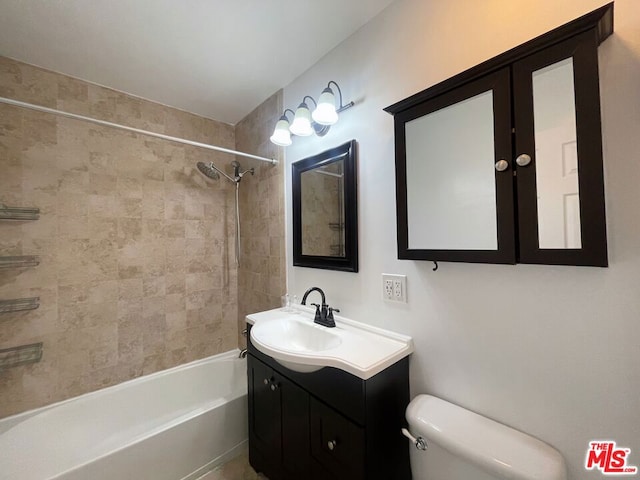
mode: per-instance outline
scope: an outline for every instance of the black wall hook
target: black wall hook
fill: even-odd
[[[437,261],[433,261],[434,265],[434,268],[431,270],[434,271],[434,272],[438,270],[439,267]]]

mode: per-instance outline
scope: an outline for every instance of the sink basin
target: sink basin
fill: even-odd
[[[279,318],[267,319],[256,324],[251,331],[251,337],[254,344],[260,351],[271,356],[281,364],[292,370],[305,373],[320,370],[324,365],[312,365],[290,361],[291,356],[298,354],[313,354],[333,349],[341,345],[342,341],[341,337],[330,329],[313,323],[309,319],[299,315],[289,315]]]
[[[336,327],[330,328],[313,323],[314,309],[298,305],[296,312],[286,312],[281,309],[277,309],[251,314],[246,317],[248,323],[253,325],[250,331],[251,342],[255,348],[290,370],[304,373],[317,371],[325,367],[331,367],[345,371],[365,380],[375,375],[412,352],[413,348],[411,337],[368,325],[336,315]]]

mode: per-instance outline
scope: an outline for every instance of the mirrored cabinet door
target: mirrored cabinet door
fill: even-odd
[[[517,177],[520,263],[534,263],[607,266],[605,216],[597,57],[597,40],[594,32],[586,32],[515,63],[513,69],[514,89],[515,150]]]
[[[397,157],[398,244],[400,258],[474,262],[515,263],[515,249],[513,219],[513,186],[510,159],[512,155],[510,117],[509,69],[503,69],[408,110],[397,116],[401,131],[396,134],[396,148],[402,149]]]

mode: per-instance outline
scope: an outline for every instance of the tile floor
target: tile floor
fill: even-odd
[[[248,452],[244,452],[243,454],[230,461],[225,464],[220,466],[198,479],[199,480],[269,480],[264,475],[256,473],[250,466],[248,458]]]

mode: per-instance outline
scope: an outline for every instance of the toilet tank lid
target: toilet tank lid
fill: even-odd
[[[406,418],[414,435],[419,435],[445,449],[454,455],[477,466],[491,474],[501,478],[519,480],[566,480],[566,469],[563,457],[557,450],[538,439],[431,395],[418,395],[410,403],[406,411]]]

